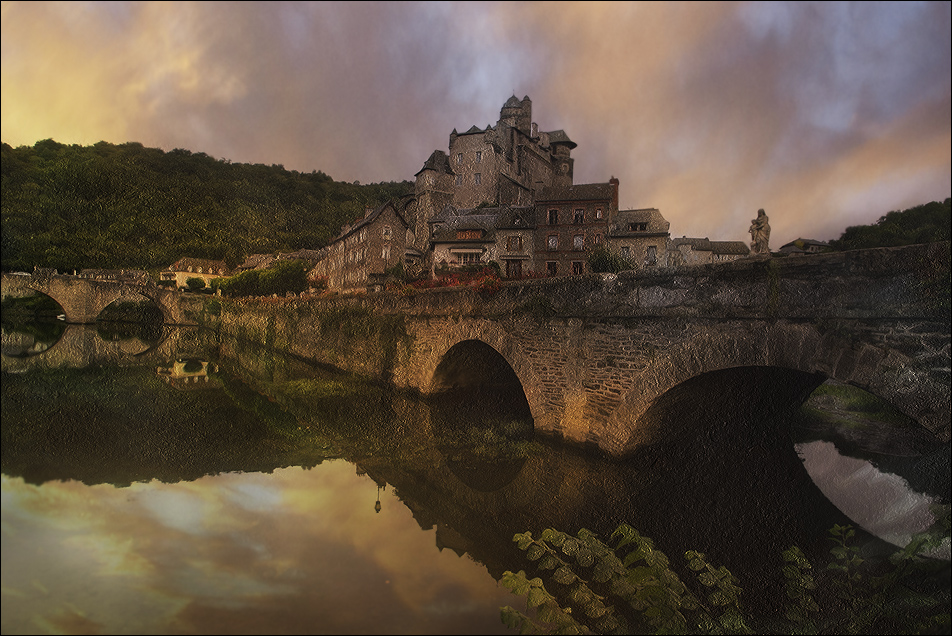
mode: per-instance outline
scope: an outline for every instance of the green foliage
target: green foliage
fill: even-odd
[[[780,618],[770,611],[758,615],[742,605],[740,583],[725,567],[714,567],[701,552],[687,551],[684,556],[688,570],[695,573],[696,582],[685,584],[669,565],[668,557],[627,523],[619,526],[606,544],[584,528],[574,536],[552,529],[544,530],[537,540],[528,532],[515,535],[513,539],[538,574],[532,578],[523,570],[505,572],[500,582],[515,594],[526,597],[526,612],[507,606],[500,609],[503,623],[523,633],[566,634],[606,633],[713,634],[793,633],[802,634],[834,633],[838,634],[947,632],[950,625],[947,596],[938,599],[905,584],[915,576],[935,569],[934,562],[920,556],[924,550],[949,540],[949,506],[935,506],[933,511],[937,521],[928,532],[915,536],[908,546],[891,557],[888,566],[868,564],[852,541],[856,532],[849,526],[836,526],[829,532],[834,543],[829,564],[816,575],[809,559],[796,545],[783,552],[781,570],[785,587],[785,610]]]
[[[305,261],[289,259],[275,261],[268,269],[246,271],[231,277],[220,278],[212,281],[213,289],[218,289],[226,297],[285,295],[289,293],[300,293],[310,288],[313,282],[308,279],[310,268],[309,264]]]
[[[198,277],[189,277],[186,281],[186,285],[190,290],[195,291],[205,288],[206,284],[205,279]]]
[[[68,271],[90,268],[162,269],[184,256],[222,260],[233,267],[249,254],[322,248],[344,226],[363,216],[364,210],[411,192],[410,181],[363,185],[335,181],[322,172],[300,173],[278,165],[240,164],[181,149],[166,152],[134,143],[115,145],[103,141],[91,146],[67,145],[44,139],[31,147],[2,145],[2,270],[32,271],[34,265]]]
[[[904,210],[890,212],[883,216],[874,224],[848,227],[839,239],[831,241],[831,248],[838,250],[848,250],[879,247],[886,247],[944,241],[950,241],[950,221],[952,221],[952,199],[947,198],[943,203],[935,201]]]
[[[616,273],[626,270],[636,269],[636,266],[632,260],[603,246],[599,246],[594,248],[588,252],[588,263],[591,271],[597,273]]]

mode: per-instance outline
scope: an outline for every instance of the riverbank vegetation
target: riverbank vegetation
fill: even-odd
[[[514,535],[514,540],[525,554],[531,573],[505,571],[501,583],[515,594],[526,597],[526,612],[509,606],[501,608],[502,622],[524,634],[867,634],[950,633],[949,599],[948,564],[923,557],[922,552],[949,540],[949,506],[935,506],[936,524],[886,559],[867,559],[854,541],[856,532],[849,526],[835,525],[830,531],[829,559],[816,565],[795,545],[784,551],[778,560],[785,594],[778,612],[744,606],[742,584],[724,567],[714,567],[701,552],[685,551],[683,564],[693,577],[684,581],[666,555],[655,547],[653,541],[625,523],[619,526],[606,543],[584,528],[574,536],[550,528],[535,538],[528,532]]]

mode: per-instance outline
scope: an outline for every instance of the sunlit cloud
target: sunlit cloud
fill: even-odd
[[[320,170],[341,181],[410,181],[433,150],[447,148],[450,130],[494,124],[507,97],[529,95],[541,130],[563,129],[576,144],[576,183],[620,180],[623,207],[659,207],[674,234],[746,241],[749,219],[763,206],[771,217],[773,247],[799,237],[832,240],[849,225],[872,222],[887,212],[951,196],[950,144],[951,8],[948,2],[845,3],[461,2],[352,3],[254,2],[99,3],[3,2],[2,32],[2,141],[17,146],[51,137],[63,143],[137,142],[167,150],[179,147],[236,162],[276,164],[304,172]]]

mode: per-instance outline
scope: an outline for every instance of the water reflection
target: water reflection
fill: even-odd
[[[856,523],[876,536],[900,547],[906,546],[914,534],[927,531],[936,520],[929,507],[940,502],[940,498],[912,490],[907,480],[895,474],[880,471],[868,461],[842,456],[833,442],[816,441],[796,446],[799,453],[804,459],[807,470],[827,498]],[[951,559],[949,540],[941,548],[929,553],[934,558]]]
[[[383,492],[381,512],[373,512],[375,486],[369,478],[356,475],[352,464],[339,459],[311,469],[286,468],[267,473],[230,473],[170,484],[154,481],[117,488],[108,485],[86,486],[74,481],[30,485],[17,478],[3,477],[3,633],[193,633],[197,634],[324,633],[503,633],[497,610],[512,598],[474,561],[436,550],[435,530],[423,531],[393,493]]]
[[[533,438],[526,413],[503,406],[515,397],[474,388],[427,401],[235,341],[219,342],[192,331],[165,336],[161,345],[112,365],[81,366],[38,366],[3,377],[3,587],[14,604],[4,602],[3,633],[30,631],[241,633],[502,633],[498,606],[518,602],[495,583],[504,570],[524,568],[523,556],[511,541],[514,533],[554,527],[572,534],[585,527],[605,537],[622,521],[637,527],[674,558],[688,549],[700,550],[738,575],[753,603],[777,591],[778,552],[796,542],[814,557],[828,551],[826,530],[834,523],[852,523],[815,484],[789,438],[776,435],[778,426],[762,426],[760,435],[741,435],[729,411],[673,440],[619,463]],[[198,377],[207,391],[180,391]],[[883,550],[884,542],[863,534],[866,544]],[[87,330],[70,341],[84,343]]]

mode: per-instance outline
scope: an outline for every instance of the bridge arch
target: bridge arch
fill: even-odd
[[[539,385],[539,379],[529,357],[521,348],[510,332],[495,322],[479,320],[458,322],[440,329],[441,337],[430,347],[429,354],[423,364],[423,394],[433,394],[445,389],[449,380],[448,373],[456,373],[450,368],[456,366],[452,359],[456,354],[468,354],[488,355],[488,351],[476,345],[463,343],[479,343],[499,356],[512,371],[522,389],[528,403],[530,414],[535,422],[545,411],[541,393],[530,389]]]
[[[684,340],[677,348],[657,355],[645,368],[632,376],[629,387],[616,408],[591,435],[600,439],[599,445],[617,455],[628,455],[641,445],[650,444],[666,431],[657,430],[660,419],[645,416],[652,407],[663,403],[665,394],[674,388],[706,374],[742,369],[759,369],[772,378],[762,389],[776,391],[777,401],[799,398],[801,402],[826,379],[833,379],[861,388],[889,403],[927,428],[935,421],[939,421],[939,409],[943,399],[948,403],[948,387],[943,388],[921,376],[910,381],[908,366],[898,351],[829,332],[824,333],[810,323],[773,323],[747,324],[742,332],[737,332],[737,325],[723,330],[709,326]]]

